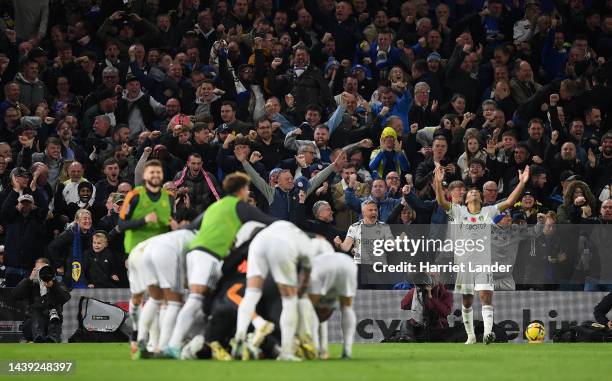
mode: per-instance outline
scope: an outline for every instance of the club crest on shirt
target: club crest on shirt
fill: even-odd
[[[81,272],[81,266],[80,262],[74,261],[72,264],[72,279],[76,282],[78,282],[80,278]]]

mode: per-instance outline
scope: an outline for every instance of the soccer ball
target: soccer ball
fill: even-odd
[[[528,326],[525,332],[525,336],[530,343],[540,343],[544,341],[545,335],[545,329],[543,325],[538,322],[531,322]]]

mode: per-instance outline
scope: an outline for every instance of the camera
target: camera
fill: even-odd
[[[38,271],[38,278],[43,282],[48,282],[53,280],[54,278],[54,274],[53,269],[49,266],[48,265],[41,267]]]
[[[430,274],[426,273],[416,273],[418,274],[414,274],[412,281],[415,286],[416,287],[420,288],[424,288],[428,286],[432,287],[436,284],[433,278]]]
[[[58,313],[56,309],[54,308],[49,310],[49,321],[52,322],[59,322],[60,318]]]

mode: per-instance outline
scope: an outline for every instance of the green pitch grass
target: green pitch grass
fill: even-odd
[[[399,380],[455,381],[462,380],[541,380],[610,380],[612,376],[612,344],[502,344],[466,346],[462,344],[360,344],[354,346],[354,358],[350,360],[307,361],[300,363],[285,363],[273,361],[235,362],[154,360],[130,361],[128,344],[0,344],[0,360],[76,361],[75,374],[71,375],[11,376],[0,376],[0,380],[20,379],[59,380],[116,381],[122,380],[141,381],[162,380],[166,381],[201,380],[229,381],[234,380],[305,380],[309,381],[324,380],[380,380],[384,381]],[[332,348],[332,355],[338,357],[341,348],[335,344]]]

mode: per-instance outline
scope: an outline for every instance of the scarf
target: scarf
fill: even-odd
[[[71,263],[71,282],[73,288],[87,288],[83,272],[83,253],[81,235],[81,231],[79,225],[76,223],[72,229],[74,235],[72,244]],[[88,237],[92,235],[90,231],[84,234]]]
[[[202,169],[201,172],[205,179],[209,188],[217,201],[221,198],[213,183],[208,174],[205,170]],[[175,185],[178,187],[184,183],[187,175],[188,168],[186,166],[183,170],[179,179],[175,181]]]
[[[416,287],[414,289],[411,307],[410,309],[411,317],[416,323],[422,324],[424,320],[423,311],[424,313],[423,307],[420,288]]]

